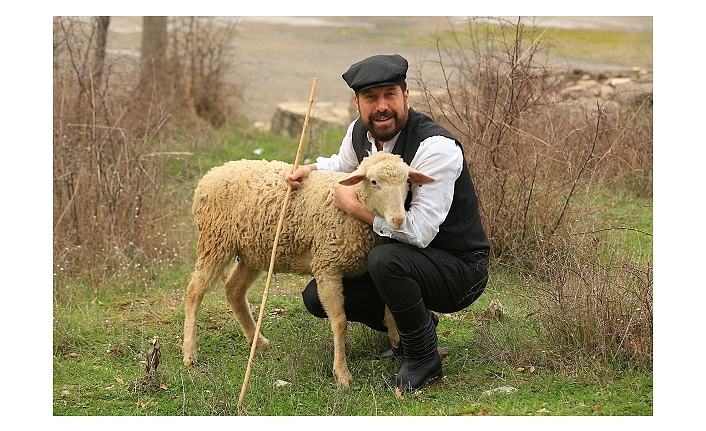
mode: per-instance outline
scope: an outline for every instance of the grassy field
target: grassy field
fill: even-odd
[[[418,427],[417,417],[552,417],[550,425],[577,426],[556,418],[617,417],[650,417],[654,414],[652,346],[653,211],[650,176],[634,174],[651,170],[651,93],[648,114],[627,127],[622,123],[568,140],[574,133],[557,133],[556,146],[567,149],[567,159],[557,159],[559,181],[547,180],[550,185],[564,184],[563,167],[569,172],[582,161],[618,159],[614,170],[627,169],[627,175],[595,175],[608,181],[592,183],[573,197],[563,230],[518,242],[527,248],[512,249],[491,264],[489,285],[478,301],[462,312],[441,315],[438,329],[439,345],[448,348],[442,380],[402,398],[382,385],[386,378],[397,370],[398,362],[378,360],[378,353],[387,348],[386,336],[357,323],[348,324],[348,364],[355,381],[350,389],[337,388],[332,375],[333,345],[329,322],[309,315],[299,295],[309,278],[275,273],[266,304],[262,332],[271,342],[270,349],[256,355],[241,410],[237,407],[251,350],[231,312],[220,285],[204,299],[198,321],[199,364],[185,368],[181,354],[185,290],[193,269],[197,234],[190,212],[193,190],[199,178],[211,167],[244,157],[293,161],[299,140],[236,127],[203,131],[161,129],[175,122],[167,111],[152,110],[151,99],[112,118],[114,107],[134,101],[121,99],[95,108],[80,97],[90,92],[61,86],[75,76],[72,62],[65,79],[55,80],[55,104],[76,110],[55,121],[65,128],[55,134],[55,191],[54,226],[63,223],[54,236],[52,316],[52,414],[57,417],[242,416],[277,418],[284,416],[416,417],[402,423]],[[573,48],[565,54],[607,63],[628,51],[645,60],[653,35],[593,34],[602,50],[575,46],[585,32],[547,31],[547,37],[560,38]],[[337,130],[310,137],[302,156],[302,163],[337,151],[343,131]],[[248,293],[254,315],[258,314],[266,281],[264,277]],[[510,150],[530,148],[520,135],[506,135],[496,142],[517,144]],[[100,114],[122,127],[73,127],[81,121],[95,125]],[[544,223],[541,204],[525,221],[528,228]],[[499,301],[505,309],[499,318],[486,313],[491,301]],[[586,143],[611,145],[588,156],[580,151]],[[161,357],[157,366],[146,367],[155,341]],[[644,180],[642,188],[627,184],[634,176]],[[529,175],[504,191],[517,192]],[[610,138],[621,126],[629,137]],[[72,104],[63,104],[72,91],[79,95]],[[75,182],[68,181],[75,172],[85,174]],[[539,116],[536,125],[545,126],[545,117]],[[357,420],[335,426],[361,425]],[[129,117],[138,126],[122,124]]]
[[[487,293],[464,316],[442,315],[438,329],[440,345],[451,349],[442,381],[402,399],[382,386],[385,378],[396,371],[396,363],[375,358],[385,347],[386,337],[354,322],[349,326],[349,366],[355,379],[352,389],[337,389],[332,376],[332,340],[328,323],[307,314],[297,292],[306,280],[290,276],[277,276],[267,303],[263,332],[273,344],[269,350],[256,356],[243,405],[247,414],[269,416],[292,415],[395,415],[498,415],[561,416],[652,415],[652,373],[608,370],[603,373],[558,374],[542,367],[514,367],[492,358],[481,346],[485,332],[513,327],[525,313],[512,307],[505,322],[469,322],[469,317],[477,317],[489,298],[500,298],[505,304],[513,304],[512,285],[499,279]],[[184,268],[158,275],[153,288],[102,294],[55,310],[53,414],[59,415],[238,415],[237,403],[244,381],[249,349],[221,291],[211,293],[203,305],[199,322],[200,364],[190,369],[181,364],[180,340],[183,314],[181,304],[188,273]],[[152,336],[159,336],[162,358],[154,378],[147,378],[143,362]],[[254,307],[259,306],[262,290],[261,284],[249,295]],[[275,387],[280,380],[288,383],[282,387]]]
[[[464,311],[441,316],[438,332],[440,345],[450,348],[442,381],[402,399],[383,387],[384,379],[396,370],[397,362],[377,360],[377,354],[386,348],[386,336],[354,322],[349,326],[349,366],[354,377],[354,386],[348,390],[337,388],[332,377],[332,338],[328,322],[308,315],[299,296],[308,278],[276,274],[271,285],[262,332],[272,343],[270,350],[257,354],[244,401],[245,412],[236,409],[243,383],[250,349],[233,317],[221,288],[207,295],[200,313],[198,335],[200,363],[191,369],[182,365],[180,348],[183,318],[183,296],[192,268],[193,256],[181,262],[157,263],[150,268],[132,268],[97,287],[77,282],[64,287],[55,295],[53,327],[53,415],[147,416],[198,415],[281,415],[408,416],[418,415],[471,416],[650,416],[653,411],[652,373],[623,367],[558,371],[533,361],[523,362],[520,355],[508,363],[503,351],[525,349],[526,337],[536,337],[531,303],[525,296],[523,283],[512,269],[497,267],[492,271],[491,282],[480,300]],[[296,148],[297,141],[258,134],[244,134],[223,139],[211,152],[198,155],[204,169],[236,151],[246,156],[259,147],[268,158],[291,158],[289,148]],[[652,209],[649,200],[596,198],[606,219],[627,218],[623,224],[651,231]],[[154,376],[146,374],[145,363],[150,342],[156,336],[159,340],[161,360]],[[630,246],[648,258],[651,253],[651,237],[626,231]],[[497,299],[505,306],[505,314],[499,321],[482,316],[490,300]],[[248,294],[255,315],[259,312],[265,277]],[[325,151],[338,145],[334,135],[321,137]],[[287,382],[281,387],[275,387],[278,381]]]

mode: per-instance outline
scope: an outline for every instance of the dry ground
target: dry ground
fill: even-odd
[[[357,17],[333,16],[327,17],[239,17],[239,28],[235,43],[235,63],[232,71],[234,80],[242,91],[242,105],[237,110],[242,113],[252,122],[270,122],[278,102],[308,100],[314,77],[318,77],[315,100],[319,102],[348,103],[352,94],[340,76],[353,63],[370,55],[384,53],[399,53],[410,61],[410,76],[414,76],[420,68],[426,78],[436,73],[429,62],[437,53],[424,42],[433,39],[434,34],[449,28],[451,23],[464,18],[409,16]],[[536,24],[570,28],[596,28],[626,31],[652,31],[652,17],[542,17],[534,19]],[[111,17],[108,49],[139,50],[141,17]],[[604,68],[615,67],[625,68],[625,65],[600,65]],[[414,90],[414,84],[410,81],[410,88]]]

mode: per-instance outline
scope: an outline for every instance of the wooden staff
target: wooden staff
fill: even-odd
[[[292,189],[288,184],[288,186],[284,201],[282,206],[281,213],[275,236],[267,280],[264,290],[258,319],[253,339],[247,366],[244,382],[241,390],[237,407],[242,411],[242,404],[251,372],[254,355],[262,324],[266,302],[273,272],[278,241],[281,233],[286,212],[291,195]],[[292,172],[297,170],[306,133],[318,78],[314,77],[300,140],[295,159]]]

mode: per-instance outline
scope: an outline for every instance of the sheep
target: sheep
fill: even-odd
[[[373,232],[370,226],[334,206],[330,194],[334,184],[356,185],[356,193],[362,204],[372,212],[381,216],[394,228],[402,228],[405,222],[405,202],[410,182],[418,184],[433,182],[431,178],[411,168],[397,155],[377,151],[365,157],[356,171],[350,174],[314,170],[291,195],[275,255],[274,272],[314,276],[316,280],[320,299],[329,319],[333,334],[334,353],[333,374],[337,384],[348,388],[352,378],[347,366],[344,348],[347,324],[341,278],[362,276],[366,270],[367,255],[372,248],[386,240]],[[284,170],[289,165],[281,161],[242,160],[228,162],[207,172],[195,188],[192,210],[199,233],[197,262],[186,292],[183,348],[183,365],[190,366],[197,362],[196,329],[197,314],[204,296],[223,275],[226,268],[235,257],[237,261],[225,282],[226,295],[234,315],[248,342],[252,344],[256,326],[246,296],[247,289],[265,272],[269,270],[275,234],[287,190],[282,181]],[[386,308],[385,321],[391,343],[399,343],[399,336],[390,313]],[[269,345],[269,341],[259,333],[256,348],[264,351]]]

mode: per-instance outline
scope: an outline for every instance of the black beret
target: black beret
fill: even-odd
[[[354,90],[356,93],[372,87],[386,85],[398,85],[405,82],[408,63],[405,58],[397,54],[391,55],[374,55],[358,62],[352,65],[342,76],[350,88]]]

